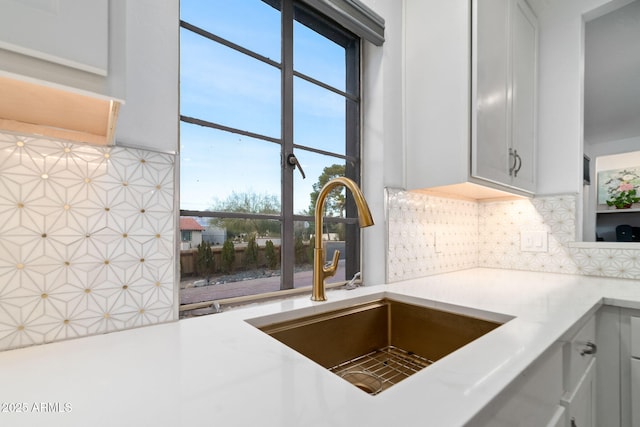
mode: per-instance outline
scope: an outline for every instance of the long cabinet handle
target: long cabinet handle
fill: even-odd
[[[514,152],[515,160],[517,161],[517,165],[515,168],[514,173],[514,177],[516,177],[522,166],[522,160],[521,156],[517,153],[517,150],[514,150]]]
[[[514,176],[514,170],[516,169],[517,163],[517,151],[511,148],[509,148],[509,159],[513,158],[513,163],[509,168],[509,176]]]

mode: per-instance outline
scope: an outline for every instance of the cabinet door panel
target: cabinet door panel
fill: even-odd
[[[630,319],[631,343],[631,356],[636,358],[640,358],[640,317],[636,317],[632,316]]]
[[[109,5],[108,0],[94,0],[89,2],[84,0],[64,0],[50,1],[13,2],[7,1],[2,2],[0,17],[0,47],[11,51],[49,61],[103,76],[107,76],[108,60],[108,27]]]
[[[596,427],[595,422],[595,370],[595,358],[591,360],[588,367],[576,388],[566,402],[568,409],[568,418],[572,426],[581,427]]]
[[[529,10],[527,5],[522,1],[518,1],[514,6],[513,21],[513,40],[512,49],[513,61],[512,146],[522,161],[517,163],[519,168],[514,175],[514,186],[531,191],[535,191],[535,129],[536,69],[537,31],[535,18]]]
[[[552,418],[547,425],[547,427],[566,427],[566,411],[564,407],[559,405],[557,409]]]
[[[567,390],[574,390],[582,379],[585,371],[593,359],[596,357],[595,354],[583,354],[584,351],[588,349],[588,343],[596,343],[596,326],[595,317],[591,317],[569,343],[566,354],[568,365],[565,369],[566,381]]]
[[[637,404],[640,400],[640,359],[631,358],[631,403],[632,401],[631,409],[632,427],[640,427],[640,406]]]
[[[508,171],[510,163],[508,148],[509,148],[509,90],[510,78],[508,53],[509,29],[509,0],[483,0],[473,2],[474,29],[474,45],[472,49],[474,56],[473,90],[474,92],[473,103],[474,112],[472,122],[472,176],[482,178],[501,183],[508,183],[510,179]]]

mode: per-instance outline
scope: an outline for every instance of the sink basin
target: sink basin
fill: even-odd
[[[304,315],[294,319],[259,325],[259,329],[286,345],[333,372],[368,393],[375,395],[498,327],[507,320],[503,315],[498,321],[412,304],[385,297],[318,314]]]

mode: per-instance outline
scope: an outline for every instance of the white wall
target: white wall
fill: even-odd
[[[362,251],[364,280],[369,284],[385,282],[386,273],[385,265],[386,229],[384,187],[403,187],[403,165],[402,93],[402,2],[395,0],[362,0],[366,5],[385,19],[385,43],[380,48],[365,41],[363,52],[364,59],[363,86],[363,173],[362,186],[375,222],[374,226],[362,230],[364,241]]]
[[[587,14],[586,20],[592,19],[629,1],[625,0],[564,0],[553,2],[545,2],[544,6],[537,11],[539,22],[539,57],[538,168],[538,194],[573,193],[580,193],[582,188],[583,95],[584,47],[584,22],[583,15]]]
[[[585,152],[590,156],[592,160],[600,156],[618,154],[626,153],[636,151],[640,148],[640,137],[635,137],[626,139],[611,141],[595,144],[585,145]]]
[[[637,167],[640,163],[640,151],[635,151],[633,152],[628,152],[620,154],[601,156],[596,158],[596,174],[600,171],[604,171],[624,168],[629,167]]]
[[[412,189],[468,182],[470,168],[468,155],[470,140],[470,57],[471,36],[470,31],[470,2],[466,0],[404,0],[404,7],[404,106],[404,127],[406,146],[405,188]]]
[[[158,2],[151,0],[138,0],[134,1],[112,0],[110,19],[116,20],[116,30],[111,32],[111,53],[114,63],[109,71],[118,76],[109,80],[118,82],[123,80],[121,97],[125,99],[125,103],[121,108],[116,130],[116,144],[144,148],[156,151],[174,153],[178,152],[179,98],[179,4],[177,0]]]

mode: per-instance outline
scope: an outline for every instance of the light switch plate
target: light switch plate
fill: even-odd
[[[544,231],[521,231],[521,251],[526,252],[548,252],[548,232]]]

